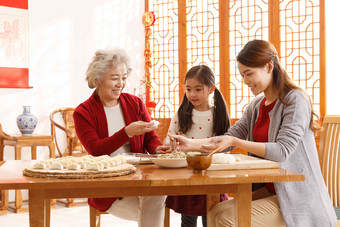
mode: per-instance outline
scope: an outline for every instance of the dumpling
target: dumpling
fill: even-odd
[[[87,170],[98,171],[100,170],[100,168],[98,164],[99,163],[93,163],[93,162],[87,165]]]
[[[126,163],[126,159],[121,155],[116,155],[118,156],[113,157],[113,159],[120,160],[120,164],[122,164]]]
[[[45,163],[37,162],[39,163],[35,163],[33,166],[34,169],[46,169],[46,164]]]
[[[63,169],[63,165],[60,163],[56,162],[54,164],[53,162],[50,166],[50,169],[55,170],[62,170]]]
[[[73,163],[69,165],[68,168],[70,170],[80,170],[81,168],[81,166],[79,164]]]
[[[221,153],[216,153],[218,154],[213,154],[212,161],[212,163],[217,164],[234,164],[236,161],[235,157],[233,155],[229,154]]]

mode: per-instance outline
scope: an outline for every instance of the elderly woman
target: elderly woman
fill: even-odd
[[[91,97],[77,107],[73,114],[76,132],[81,142],[84,146],[88,153],[94,156],[105,155],[115,156],[119,154],[140,153],[154,153],[167,151],[169,147],[163,146],[154,130],[157,128],[150,120],[146,107],[141,99],[133,95],[122,92],[126,84],[128,76],[131,70],[128,57],[124,51],[120,50],[101,50],[96,52],[91,63],[89,64],[86,75],[86,79],[90,88],[96,88]],[[123,219],[138,221],[138,226],[144,227],[155,226],[162,226],[164,217],[165,196],[151,196],[147,197],[102,198],[88,198],[89,205],[101,211],[105,211]]]

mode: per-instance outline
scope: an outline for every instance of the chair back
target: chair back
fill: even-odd
[[[0,122],[0,139],[13,140],[12,136],[9,135],[2,130],[2,126]]]
[[[171,119],[169,118],[154,118],[154,120],[156,120],[160,122],[160,123],[157,129],[156,128],[156,133],[161,141],[162,143],[167,136],[168,131],[170,124]]]
[[[319,146],[319,158],[322,174],[330,196],[334,206],[340,207],[340,157],[339,153],[340,145],[340,115],[325,115],[323,122],[323,129],[321,133],[320,141]]]
[[[51,128],[51,134],[54,138],[55,143],[59,154],[61,156],[66,156],[70,155],[77,156],[81,156],[86,154],[86,152],[84,148],[80,142],[77,136],[75,131],[75,127],[73,117],[73,113],[75,108],[69,108],[71,107],[67,108],[63,108],[55,110],[50,114]],[[58,141],[60,142],[61,138],[58,139],[56,128],[60,129],[65,135],[66,141],[66,147],[65,151],[61,152]],[[57,119],[61,120],[63,122],[59,123]]]

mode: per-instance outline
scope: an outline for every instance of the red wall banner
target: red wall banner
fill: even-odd
[[[28,9],[28,0],[0,0],[0,6],[12,7],[15,8]]]
[[[0,88],[31,88],[29,85],[28,52],[28,0],[0,0]]]

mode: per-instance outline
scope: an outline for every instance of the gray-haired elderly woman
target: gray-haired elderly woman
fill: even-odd
[[[162,153],[168,151],[171,147],[163,146],[154,130],[158,127],[151,120],[143,101],[139,98],[133,95],[122,92],[126,84],[127,79],[131,69],[128,56],[125,51],[117,49],[115,50],[100,50],[96,52],[91,63],[89,64],[86,75],[86,79],[90,88],[96,88],[91,97],[77,107],[73,114],[76,132],[81,142],[84,146],[88,153],[94,156],[105,155],[115,156],[119,154],[140,153]],[[102,198],[88,198],[89,205],[101,211],[105,211],[123,219],[138,221],[138,226],[146,227],[153,226],[162,226],[164,215],[164,196],[150,196],[146,197]]]

